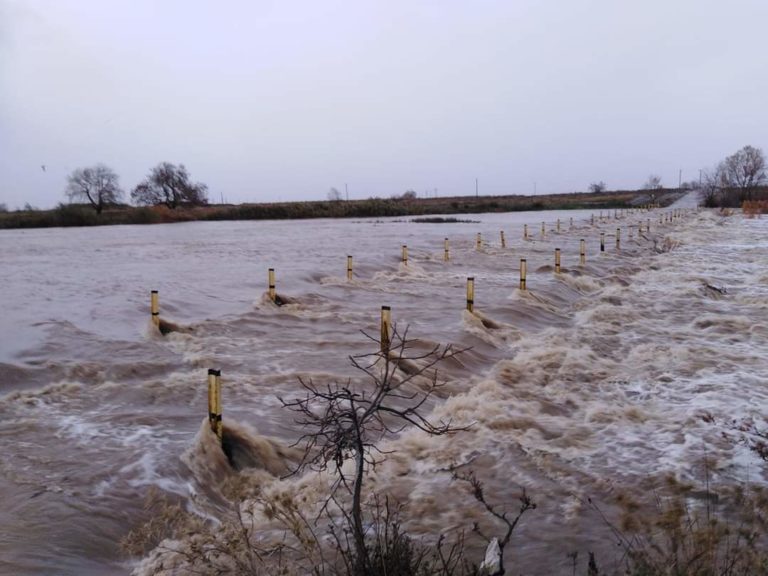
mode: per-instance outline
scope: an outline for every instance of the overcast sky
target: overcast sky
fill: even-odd
[[[666,185],[677,185],[679,168],[685,181],[746,144],[768,148],[768,0],[616,0],[380,1],[0,0],[0,204],[51,207],[64,199],[65,176],[75,168],[102,162],[116,170],[127,192],[160,160],[186,164],[193,178],[209,184],[211,200],[237,202],[326,198],[329,188],[349,186],[349,197],[389,196],[410,189],[442,195],[473,194],[477,176],[482,194],[565,192],[586,189],[590,182],[604,180],[610,188],[639,188],[651,173],[659,174]]]

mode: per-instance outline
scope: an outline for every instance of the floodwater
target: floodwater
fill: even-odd
[[[465,529],[483,514],[445,470],[455,462],[473,467],[496,502],[514,507],[522,486],[539,504],[515,534],[514,570],[529,573],[570,573],[569,551],[599,549],[608,535],[584,503],[620,491],[644,491],[648,481],[671,476],[701,482],[701,462],[707,457],[713,482],[765,484],[766,468],[743,446],[722,440],[724,423],[730,418],[759,417],[768,397],[768,220],[690,209],[691,198],[681,200],[682,218],[659,224],[663,211],[637,212],[590,223],[589,211],[467,215],[474,223],[424,224],[394,219],[195,223],[148,226],[0,231],[0,291],[4,303],[0,325],[0,502],[0,574],[129,574],[137,563],[119,550],[118,541],[146,518],[142,501],[151,487],[179,498],[201,513],[216,516],[217,505],[205,501],[214,468],[201,471],[201,444],[211,440],[205,429],[207,368],[222,369],[224,425],[250,430],[254,440],[268,435],[288,445],[302,433],[277,398],[299,395],[298,376],[321,382],[359,377],[347,356],[372,352],[373,343],[360,332],[378,335],[380,306],[391,306],[393,321],[422,347],[443,343],[471,349],[439,369],[448,386],[426,411],[470,428],[449,438],[407,432],[387,444],[392,453],[370,481],[399,498],[410,511],[415,534]],[[164,337],[154,331],[149,318],[149,291],[159,290],[161,317],[184,328]],[[278,308],[265,297],[269,267],[276,269],[277,292],[291,303]],[[475,277],[475,316],[465,311],[466,277]],[[528,292],[518,290],[519,258],[528,262]],[[554,248],[562,249],[562,273],[553,271]],[[354,257],[354,280],[346,280],[346,255]],[[586,239],[586,265],[579,266],[579,239]],[[450,238],[450,262],[443,259],[443,238]],[[408,245],[408,265],[400,263],[402,244]],[[599,253],[600,231],[606,234],[606,252]],[[616,228],[621,228],[620,251],[615,246]],[[507,248],[500,248],[500,230],[505,231]],[[298,480],[273,478],[287,486]]]

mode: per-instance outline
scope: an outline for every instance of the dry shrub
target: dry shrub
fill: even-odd
[[[622,551],[616,570],[607,572],[594,571],[594,575],[619,573],[634,576],[745,576],[768,573],[768,499],[764,490],[758,488],[746,489],[740,487],[724,489],[719,493],[712,492],[708,485],[702,489],[667,478],[666,484],[654,492],[655,502],[650,506],[625,497],[618,500],[624,512],[616,526],[604,517]]]
[[[188,514],[178,502],[172,502],[155,487],[151,487],[145,497],[143,509],[148,518],[145,522],[127,534],[121,541],[121,546],[126,553],[136,556],[144,554],[156,547],[165,539],[172,536],[184,528],[191,529],[200,528],[191,524],[199,518]]]
[[[749,218],[759,217],[763,214],[768,214],[768,200],[753,200],[743,202],[742,206],[742,210],[744,215]]]

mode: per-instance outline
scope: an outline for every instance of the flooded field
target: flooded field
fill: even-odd
[[[482,516],[476,502],[454,485],[445,469],[453,463],[471,463],[497,502],[514,502],[522,487],[540,503],[515,535],[515,568],[528,573],[569,573],[568,552],[607,548],[607,533],[585,502],[622,491],[641,494],[651,482],[668,476],[700,483],[705,456],[713,482],[766,484],[766,468],[746,447],[722,439],[727,419],[764,416],[768,392],[768,220],[696,210],[683,199],[680,218],[660,224],[668,210],[591,217],[589,212],[540,212],[465,216],[474,223],[424,224],[392,219],[200,223],[0,232],[0,289],[5,304],[0,322],[0,435],[3,455],[0,465],[0,574],[129,574],[136,564],[119,551],[118,541],[146,518],[141,506],[151,486],[180,499],[199,513],[216,517],[217,505],[208,495],[218,462],[204,462],[207,369],[222,369],[224,424],[289,444],[302,434],[277,398],[299,394],[298,377],[327,381],[359,378],[347,356],[374,351],[362,331],[378,334],[380,306],[391,306],[393,321],[422,345],[451,344],[470,350],[440,368],[447,390],[427,410],[471,429],[447,438],[409,432],[387,443],[394,452],[371,479],[377,487],[398,497],[412,513],[409,528],[419,535],[461,529]],[[163,337],[151,327],[148,292],[159,290],[161,317],[185,328]],[[277,292],[291,302],[278,308],[266,296],[268,267],[276,270]],[[475,315],[465,311],[466,279],[475,277]],[[528,291],[518,290],[519,258],[528,259]],[[354,280],[346,279],[346,255],[354,256]],[[562,272],[554,274],[554,248],[561,248]],[[586,265],[579,265],[579,239],[586,241]],[[443,241],[450,240],[450,261],[444,262]],[[403,244],[408,245],[408,265],[400,262]],[[621,228],[621,250],[616,250],[616,228]],[[605,252],[600,254],[600,232],[605,233]],[[300,480],[273,478],[289,486]]]

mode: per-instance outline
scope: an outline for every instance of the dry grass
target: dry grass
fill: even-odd
[[[744,215],[749,218],[759,217],[763,214],[768,214],[768,200],[754,200],[752,201],[747,201],[743,202],[742,206],[742,210]]]
[[[621,551],[616,567],[606,572],[592,571],[593,575],[623,574],[633,576],[747,576],[768,573],[768,497],[763,489],[728,488],[716,493],[707,485],[699,488],[668,478],[666,483],[653,491],[654,499],[652,504],[642,503],[630,498],[620,498],[618,502],[623,512],[615,524],[605,518]]]

